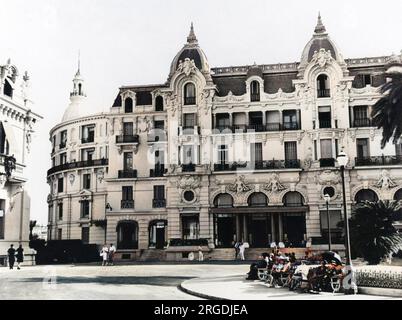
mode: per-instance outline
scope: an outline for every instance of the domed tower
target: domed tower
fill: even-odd
[[[345,73],[346,71],[346,65],[344,60],[337,46],[334,42],[329,36],[323,23],[320,13],[319,13],[316,27],[315,27],[313,35],[310,41],[306,45],[302,53],[299,68],[299,75],[303,75],[302,74],[308,64],[313,60],[315,53],[321,52],[322,48],[326,52],[330,52],[332,58],[337,61],[340,65],[345,67]]]
[[[86,97],[84,85],[84,80],[81,75],[80,70],[80,63],[78,63],[78,69],[73,79],[73,89],[70,93],[70,103],[63,116],[62,121],[63,122],[84,116]]]
[[[172,77],[178,68],[180,63],[184,62],[187,58],[194,61],[195,66],[201,71],[208,80],[211,79],[210,74],[210,68],[208,64],[207,58],[203,50],[199,47],[197,38],[194,32],[193,22],[191,23],[190,32],[187,38],[187,43],[183,47],[176,55],[171,63],[168,81],[170,81]]]

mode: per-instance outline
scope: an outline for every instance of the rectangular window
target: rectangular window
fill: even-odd
[[[367,158],[370,156],[369,149],[369,139],[365,138],[361,139],[361,138],[357,139],[356,138],[357,158],[362,159]]]
[[[95,125],[85,125],[87,126],[82,126],[81,135],[81,142],[84,143],[89,143],[94,142],[95,130]]]
[[[291,142],[286,142],[284,143],[285,155],[285,159],[286,161],[293,160],[297,160],[297,142],[293,141]]]
[[[133,187],[131,186],[122,186],[122,200],[133,200]]]
[[[60,227],[57,231],[57,238],[58,240],[62,240],[62,230]]]
[[[297,116],[297,114],[296,110],[284,110],[283,113],[283,128],[286,130],[294,130],[298,129]]]
[[[321,140],[320,141],[321,155],[321,159],[329,159],[333,158],[332,151],[332,140],[330,139],[323,139]]]
[[[154,127],[155,129],[164,130],[164,121],[162,120],[158,121],[154,121]]]
[[[184,145],[183,148],[183,163],[186,164],[193,164],[194,162],[194,146],[192,145]]]
[[[367,74],[363,75],[364,82],[364,86],[371,85],[372,83],[372,76],[370,74]]]
[[[94,159],[95,149],[96,148],[86,148],[81,150],[81,161],[90,161]]]
[[[318,159],[317,144],[317,140],[314,140],[314,160],[317,160]]]
[[[61,153],[60,156],[60,165],[66,164],[67,162],[67,153],[63,152],[65,153]]]
[[[396,145],[395,143],[395,153],[397,157],[402,157],[402,145],[401,143],[397,143]]]
[[[354,127],[365,127],[370,126],[370,123],[368,115],[368,106],[355,106],[354,108],[353,106],[354,125]]]
[[[219,145],[218,148],[218,163],[220,164],[224,164],[228,162],[228,149],[227,145]]]
[[[124,160],[123,166],[124,170],[132,170],[133,168],[133,156],[132,152],[124,152]]]
[[[48,219],[49,223],[53,221],[54,220],[53,217],[53,205],[49,205],[48,210]]]
[[[229,114],[216,114],[216,128],[222,130],[223,130],[230,127],[230,123]]]
[[[161,208],[166,206],[165,195],[165,186],[163,185],[155,185],[153,188],[154,197],[153,200],[153,207],[156,208]]]
[[[251,162],[254,163],[262,163],[263,159],[262,143],[253,143],[250,145],[251,151]]]
[[[133,134],[133,122],[124,122],[123,125],[123,135],[126,136],[132,136]]]
[[[322,106],[318,108],[319,124],[319,128],[331,128],[331,107],[329,106]]]
[[[343,220],[342,219],[341,211],[337,210],[329,210],[330,226],[331,232],[331,236],[332,240],[333,240],[341,238],[342,234],[342,228],[338,228],[338,223]],[[320,220],[321,232],[322,236],[324,239],[328,239],[328,220],[327,211],[325,210],[320,210]]]
[[[90,189],[91,187],[91,174],[83,174],[83,189]]]
[[[63,220],[63,203],[59,203],[57,207],[58,211],[58,220]]]
[[[90,202],[87,200],[82,200],[81,203],[81,218],[89,218],[90,210]]]
[[[182,232],[183,238],[184,240],[189,239],[198,239],[199,235],[199,215],[197,214],[192,214],[190,215],[183,215],[182,218]]]
[[[64,180],[63,178],[59,178],[58,181],[58,193],[59,193],[63,192],[64,188]]]
[[[82,227],[81,230],[81,239],[84,244],[89,244],[89,236],[90,228],[88,227]]]
[[[183,128],[185,129],[190,128],[194,128],[196,125],[196,114],[188,113],[189,114],[184,114],[184,119]]]

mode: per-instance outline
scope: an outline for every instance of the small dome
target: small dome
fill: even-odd
[[[195,61],[194,62],[197,68],[201,71],[209,72],[209,66],[207,60],[207,58],[205,54],[199,46],[198,41],[195,35],[194,30],[192,22],[189,35],[187,38],[187,43],[183,47],[176,55],[171,64],[170,69],[169,78],[174,74],[178,67],[179,63],[184,61],[187,57],[188,58]]]
[[[330,51],[333,58],[338,61],[341,61],[342,59],[339,53],[339,51],[335,43],[329,37],[325,27],[322,22],[321,17],[319,13],[317,24],[314,30],[313,38],[308,42],[303,51],[301,59],[301,65],[305,65],[309,63],[312,59],[315,52],[317,52],[321,49],[325,49],[326,51]]]
[[[84,80],[80,74],[80,70],[79,68],[73,80],[73,90],[70,94],[70,103],[66,110],[65,110],[64,114],[62,118],[62,122],[64,122],[79,118],[87,115],[86,112],[88,109],[86,102],[86,95],[84,89]]]

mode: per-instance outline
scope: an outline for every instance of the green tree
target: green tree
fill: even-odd
[[[392,253],[396,253],[402,249],[402,236],[394,226],[394,222],[399,220],[401,205],[400,201],[381,201],[371,202],[366,201],[357,205],[354,210],[350,219],[349,218],[350,229],[351,245],[354,252],[359,256],[363,258],[370,264],[377,264],[386,256]]]
[[[383,96],[374,104],[371,115],[374,127],[375,126],[382,130],[381,148],[384,148],[387,142],[388,143],[392,137],[393,143],[397,143],[401,136],[402,132],[402,66],[396,65],[389,68],[386,75],[389,80],[381,86],[380,91]]]

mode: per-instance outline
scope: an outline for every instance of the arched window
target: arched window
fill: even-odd
[[[135,221],[122,221],[120,222],[119,222],[116,228],[117,234],[117,248],[120,249],[138,249],[138,223]]]
[[[258,101],[260,101],[260,86],[258,81],[252,81],[250,84],[250,94],[251,102]]]
[[[355,199],[356,203],[364,202],[365,201],[374,202],[378,201],[378,197],[376,193],[372,190],[368,189],[364,189],[359,191],[358,191],[355,196]]]
[[[304,205],[304,198],[300,193],[295,191],[291,191],[286,193],[283,198],[283,202],[284,206],[289,207],[299,207]]]
[[[163,111],[164,107],[163,97],[161,96],[157,96],[155,100],[155,111]]]
[[[82,85],[80,82],[78,85],[78,94],[81,95],[82,95]]]
[[[125,99],[124,106],[125,113],[129,113],[133,112],[133,102],[132,98],[129,97]]]
[[[224,208],[233,207],[233,199],[231,195],[226,193],[222,194],[220,194],[214,198],[214,206],[217,208]]]
[[[318,76],[317,81],[317,97],[319,98],[330,97],[330,87],[328,75],[322,74]]]
[[[8,97],[12,98],[13,94],[13,89],[10,83],[9,84],[9,80],[6,79],[5,84],[4,82],[4,87],[3,91],[4,95],[8,96]]]
[[[187,105],[194,105],[196,102],[196,89],[194,84],[192,83],[187,83],[184,87],[184,104]]]
[[[266,207],[268,203],[268,200],[265,194],[260,192],[258,192],[250,195],[248,199],[248,206],[253,207]]]

